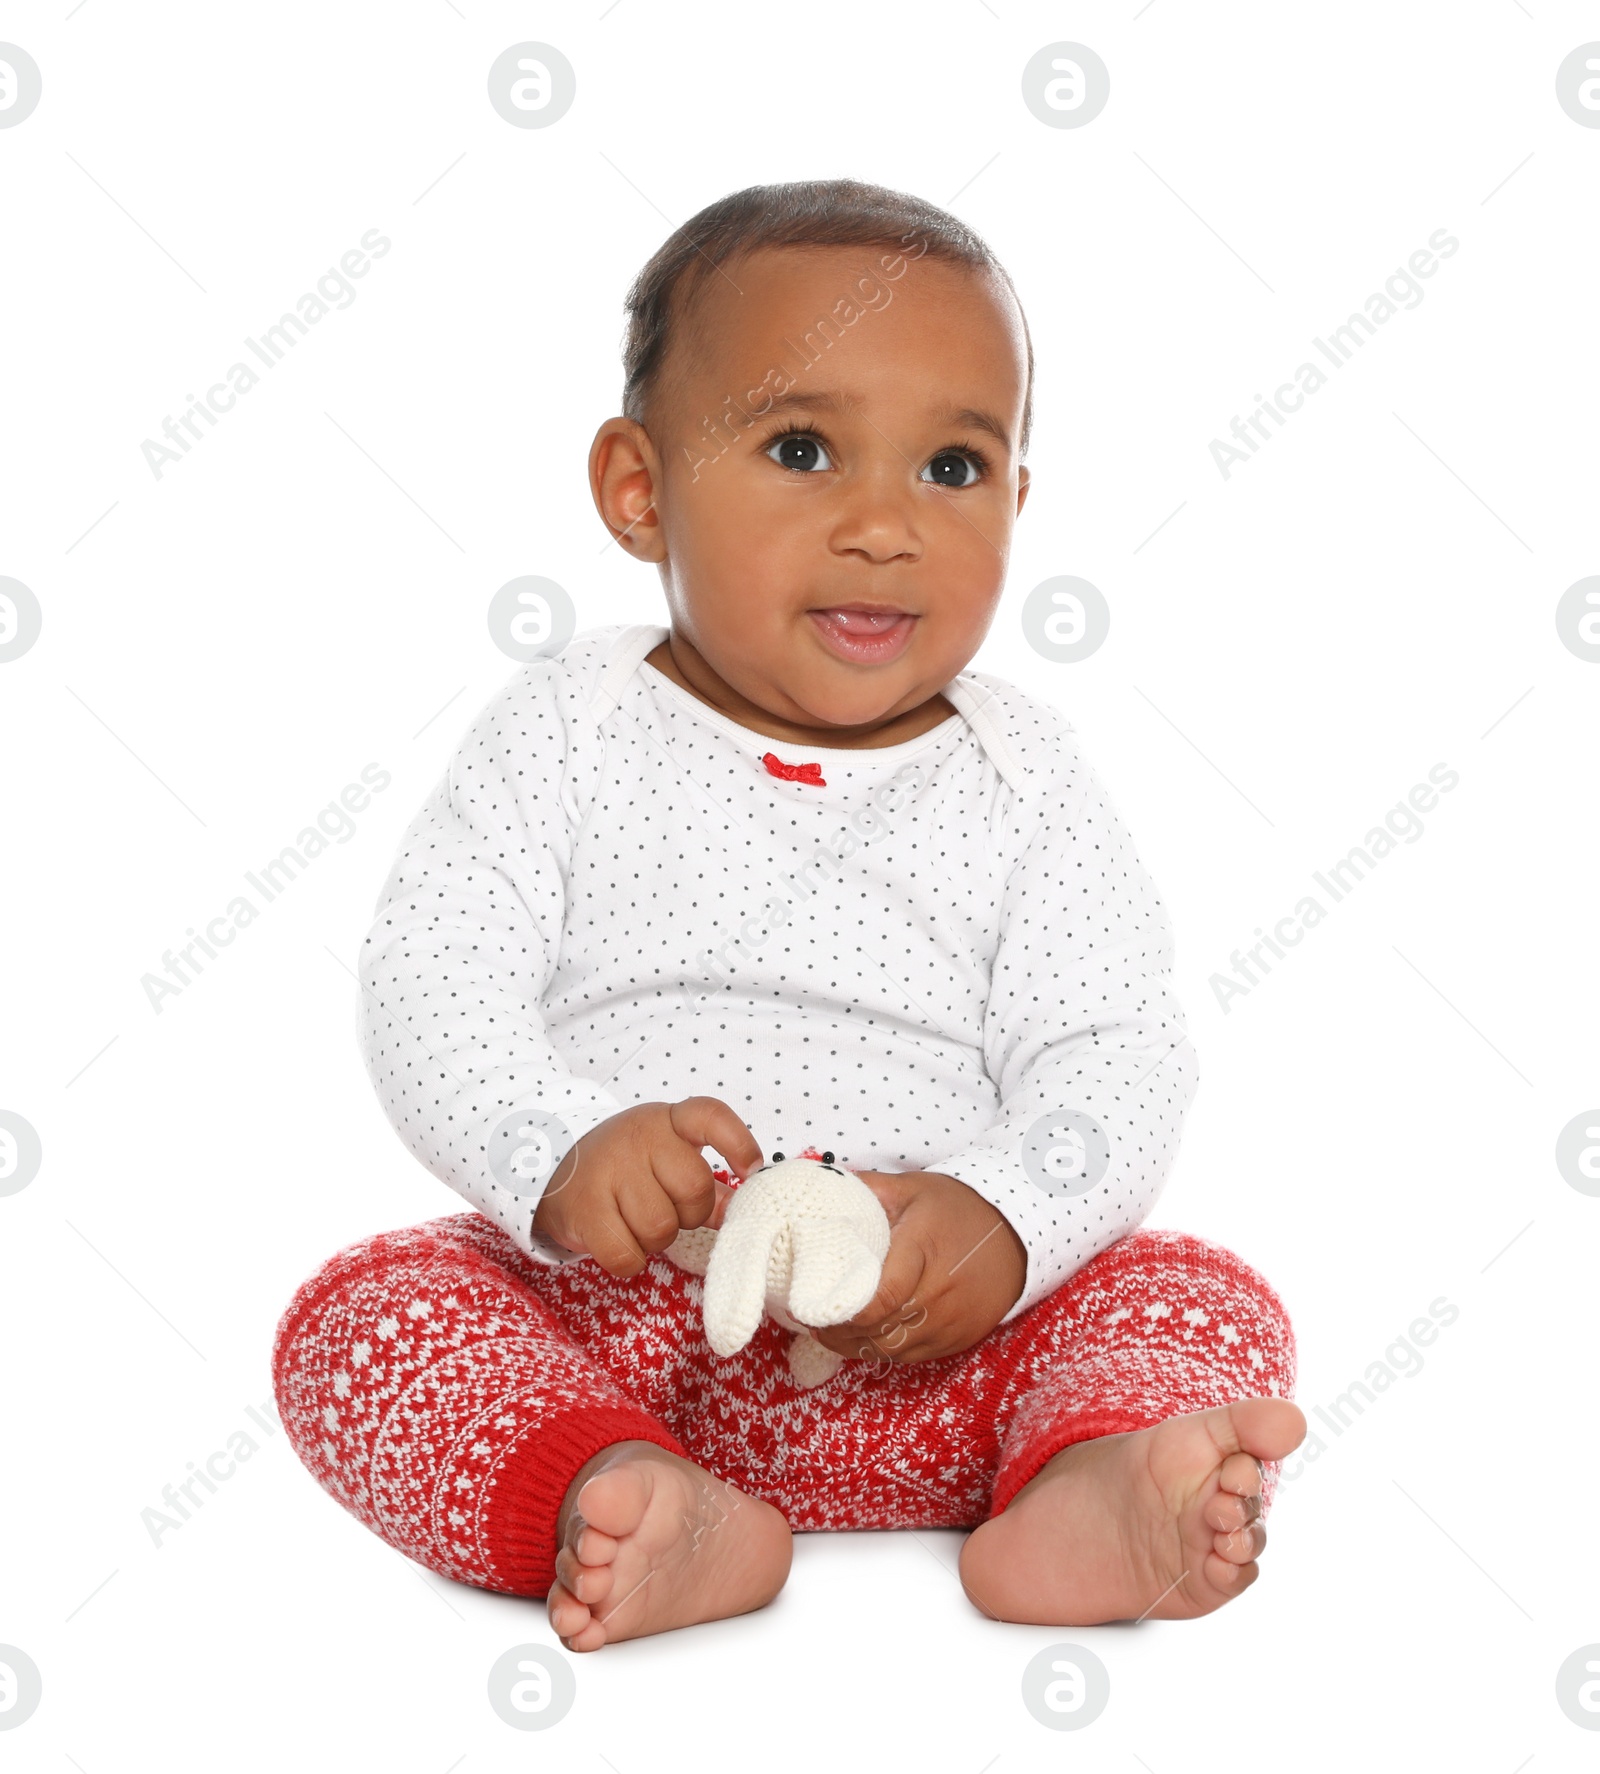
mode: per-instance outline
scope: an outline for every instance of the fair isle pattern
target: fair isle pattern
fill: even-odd
[[[478,1256],[470,1240],[441,1238],[437,1223],[369,1238],[336,1256],[296,1292],[274,1339],[276,1396],[295,1424],[290,1440],[318,1483],[382,1539],[440,1574],[488,1588],[506,1586],[485,1520],[506,1460],[518,1458],[525,1440],[565,1412],[584,1413],[608,1403],[633,1411],[625,1396],[565,1333],[548,1309],[503,1266]]]
[[[703,1282],[657,1255],[637,1277],[615,1279],[590,1260],[555,1267],[531,1259],[481,1213],[462,1213],[370,1237],[341,1251],[301,1286],[279,1324],[272,1351],[275,1398],[291,1443],[318,1483],[383,1540],[438,1574],[508,1594],[545,1595],[553,1578],[556,1515],[567,1484],[590,1456],[619,1439],[652,1439],[779,1508],[795,1531],[976,1526],[1008,1501],[1060,1447],[1252,1395],[1294,1396],[1294,1335],[1281,1301],[1259,1273],[1221,1246],[1178,1231],[1139,1228],[1096,1257],[1054,1293],[965,1352],[936,1361],[886,1367],[854,1359],[813,1390],[796,1385],[786,1361],[790,1333],[769,1317],[737,1357],[717,1358],[703,1336]],[[1276,1487],[1277,1463],[1266,1464],[1263,1513]]]

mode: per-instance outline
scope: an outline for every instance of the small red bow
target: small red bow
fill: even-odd
[[[821,766],[815,762],[793,765],[784,763],[769,751],[763,755],[762,762],[771,775],[785,780],[798,781],[818,786],[827,786],[821,774]]]

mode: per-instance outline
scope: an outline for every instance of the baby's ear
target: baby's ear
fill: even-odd
[[[658,564],[667,557],[656,499],[660,469],[659,456],[642,424],[619,415],[602,422],[590,448],[589,477],[593,502],[615,541],[634,558]]]

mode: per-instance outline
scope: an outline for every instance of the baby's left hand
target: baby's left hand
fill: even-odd
[[[855,1170],[884,1206],[891,1228],[891,1242],[876,1295],[852,1321],[828,1327],[807,1327],[823,1346],[847,1357],[912,1362],[941,1358],[969,1348],[989,1333],[1020,1296],[1026,1277],[1026,1251],[1020,1239],[999,1211],[961,1181],[938,1172],[891,1173]]]

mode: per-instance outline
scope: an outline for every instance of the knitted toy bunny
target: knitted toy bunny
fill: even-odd
[[[708,1343],[718,1355],[729,1357],[744,1347],[757,1330],[764,1310],[797,1335],[789,1348],[789,1366],[796,1383],[809,1389],[832,1377],[844,1358],[815,1340],[805,1325],[827,1326],[848,1321],[874,1297],[890,1242],[890,1223],[880,1201],[860,1178],[834,1164],[832,1153],[811,1151],[787,1161],[781,1153],[734,1188],[719,1229],[704,1227],[683,1230],[663,1253],[685,1270],[705,1277],[704,1318]]]

